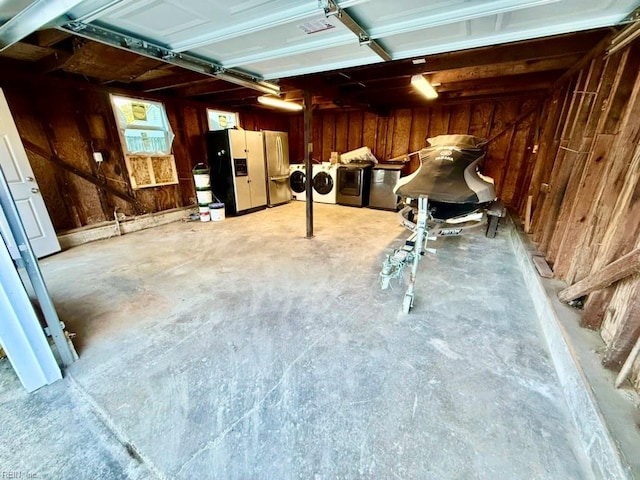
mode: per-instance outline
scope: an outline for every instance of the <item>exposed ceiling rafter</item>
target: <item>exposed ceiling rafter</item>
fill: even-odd
[[[76,35],[127,51],[184,68],[193,71],[265,93],[280,95],[280,89],[277,84],[263,80],[259,77],[243,72],[226,68],[214,63],[189,54],[176,52],[168,48],[142,39],[93,24],[88,24],[77,21],[73,21],[62,24],[58,28]]]

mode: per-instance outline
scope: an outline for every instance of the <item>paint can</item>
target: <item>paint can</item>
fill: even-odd
[[[213,197],[212,192],[210,188],[202,189],[196,188],[197,203],[200,205],[204,205],[206,206],[213,201]]]
[[[205,204],[206,205],[199,205],[199,209],[200,221],[203,222],[208,222],[211,220],[211,216],[209,206]]]
[[[196,190],[201,189],[210,189],[210,171],[208,167],[203,163],[198,163],[192,170],[192,172],[195,184]]]
[[[210,215],[211,221],[221,221],[225,219],[225,208],[224,203],[218,202],[209,204]]]

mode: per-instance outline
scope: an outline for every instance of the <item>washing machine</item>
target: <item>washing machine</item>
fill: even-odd
[[[292,193],[293,200],[306,201],[306,170],[304,164],[291,164],[290,167],[289,183]]]
[[[332,165],[328,162],[324,162],[321,164],[313,164],[313,202],[336,204],[337,196],[336,197],[337,187],[337,165]]]

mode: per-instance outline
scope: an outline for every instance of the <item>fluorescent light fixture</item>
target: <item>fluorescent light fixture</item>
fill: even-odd
[[[423,75],[414,75],[411,79],[411,84],[423,95],[428,99],[434,99],[438,97],[438,93],[430,83],[425,79]]]
[[[259,96],[257,99],[259,103],[269,106],[282,109],[294,111],[300,111],[303,109],[302,105],[292,102],[285,101],[277,98],[266,96]]]

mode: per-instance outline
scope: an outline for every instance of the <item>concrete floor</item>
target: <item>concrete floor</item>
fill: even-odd
[[[296,202],[218,223],[177,223],[81,246],[43,260],[41,266],[60,315],[76,337],[80,360],[70,368],[66,379],[27,396],[6,364],[0,368],[0,417],[4,440],[0,445],[0,470],[39,473],[39,478],[390,479],[590,479],[591,475],[569,419],[563,397],[506,231],[504,225],[494,240],[480,234],[434,241],[439,252],[421,263],[414,311],[407,315],[400,312],[404,286],[381,292],[377,279],[383,258],[407,236],[391,212],[315,204],[315,239],[305,239],[304,204]]]

